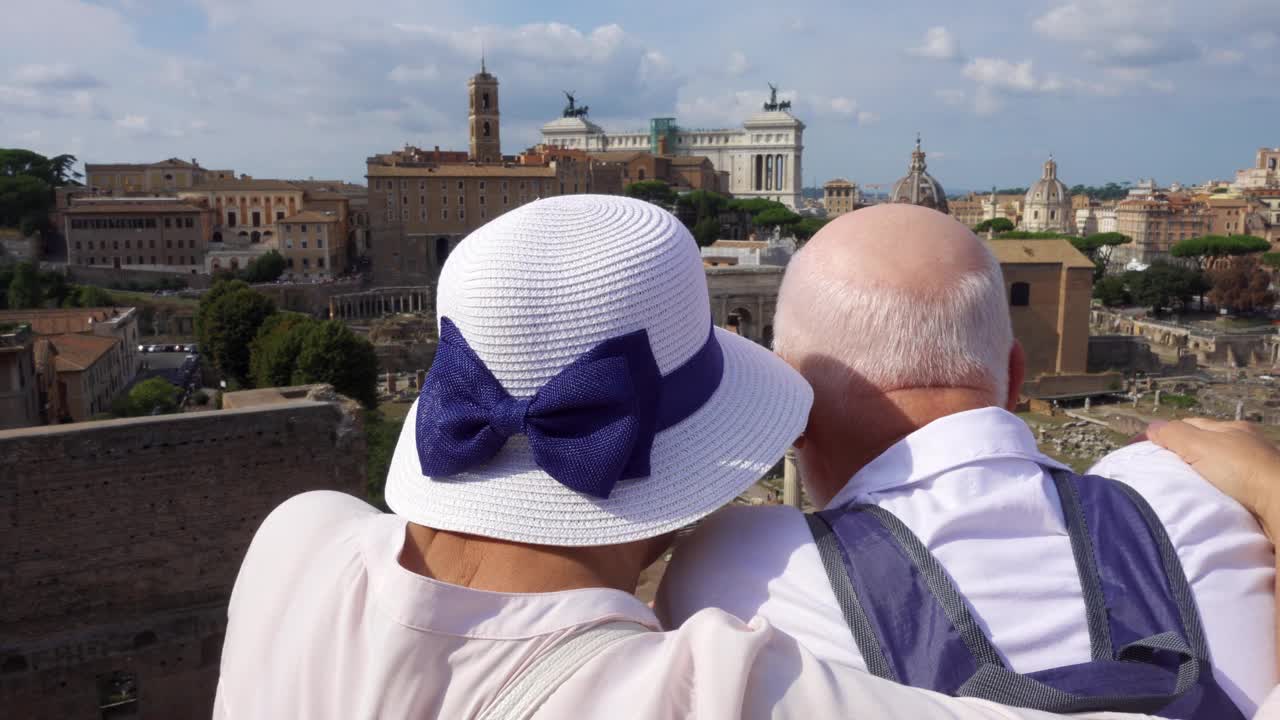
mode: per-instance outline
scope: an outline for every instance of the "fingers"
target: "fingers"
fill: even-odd
[[[1188,463],[1193,463],[1201,456],[1203,448],[1206,442],[1211,442],[1205,435],[1212,431],[1189,421],[1177,421],[1153,425],[1147,429],[1147,437],[1156,444],[1175,453]]]
[[[1222,432],[1238,430],[1252,431],[1252,424],[1241,421],[1221,421],[1202,418],[1188,418],[1181,421],[1194,426],[1202,430],[1214,432]]]

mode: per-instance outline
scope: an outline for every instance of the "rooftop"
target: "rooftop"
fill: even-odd
[[[56,353],[56,371],[80,371],[87,370],[120,342],[117,338],[78,333],[66,333],[47,337],[40,339],[51,344]]]
[[[0,310],[0,323],[13,322],[25,322],[30,324],[33,331],[40,335],[54,335],[64,333],[80,333],[89,331],[93,324],[119,322],[131,317],[135,313],[135,309],[130,307],[105,307],[100,308],[50,309]]]
[[[1095,268],[1094,264],[1065,239],[998,239],[985,242],[1000,264],[1059,264],[1069,268]]]
[[[190,190],[197,191],[224,190],[248,190],[303,191],[302,187],[289,181],[273,179],[237,178],[223,178],[219,179],[208,179],[193,186]]]

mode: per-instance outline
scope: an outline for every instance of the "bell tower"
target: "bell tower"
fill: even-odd
[[[482,56],[481,72],[473,76],[468,80],[469,110],[469,160],[477,162],[501,162],[500,130],[498,95],[498,79],[487,72]]]

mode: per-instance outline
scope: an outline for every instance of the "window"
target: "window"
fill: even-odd
[[[133,257],[131,256],[127,256],[126,259],[126,264],[131,265],[133,264]]]
[[[442,208],[441,214],[442,212],[441,219],[444,220],[448,220],[449,216],[449,212],[447,208]]]
[[[484,121],[482,128],[482,133],[484,137],[491,137],[491,127],[489,121]]]
[[[287,237],[286,240],[286,248],[288,249],[292,249],[293,247],[293,241],[292,237]]]
[[[285,213],[282,211],[277,211],[275,215],[276,221],[277,222],[278,222],[284,219]]]
[[[77,250],[81,250],[81,242],[76,240],[75,245],[75,249]]]
[[[115,250],[119,250],[119,241],[117,240],[113,240],[113,249]]]
[[[89,250],[93,250],[94,248],[94,244],[92,240],[88,240],[90,241],[87,241],[87,249]]]
[[[509,199],[507,195],[503,195],[503,197],[502,201],[504,206],[507,206],[509,203]]]
[[[464,181],[458,181],[457,184],[457,188],[460,192],[464,190]]]
[[[325,266],[325,259],[322,257],[317,259],[317,267],[322,268]]]
[[[483,193],[486,189],[486,182],[482,180],[483,181],[479,181],[479,190]]]
[[[130,240],[126,239],[124,242],[124,245],[126,250],[130,249],[131,245],[130,244]]]
[[[448,188],[448,182],[444,180],[441,180],[440,184],[440,188],[442,192],[446,192]]]
[[[409,201],[409,199],[407,195],[403,196],[402,197],[402,204],[404,205],[408,205]]]
[[[286,259],[287,265],[288,267],[293,268],[294,266],[294,258],[291,257]]]
[[[482,194],[479,198],[479,203],[482,207],[486,204],[486,197]]]
[[[507,192],[508,188],[508,181],[504,180],[501,183],[501,189],[503,192]]]
[[[252,227],[261,227],[261,211],[256,210],[252,212]]]
[[[419,190],[424,192],[426,188],[426,184],[425,180],[420,180],[419,185]]]
[[[164,221],[164,227],[166,228],[170,228],[171,226],[171,218],[165,216]]]
[[[481,207],[480,212],[480,219],[483,219],[482,220],[487,218],[487,213],[485,208]]]
[[[419,201],[421,206],[422,205],[426,205],[427,201],[425,195],[420,195]]]
[[[308,245],[307,243],[308,243],[307,239],[305,237],[300,239],[300,248],[303,249],[307,249]]]
[[[233,228],[237,226],[237,215],[235,211],[229,211],[227,217],[228,217],[227,226]]]
[[[309,268],[310,264],[309,258],[302,258],[302,266],[305,268]]]
[[[304,234],[307,233],[307,225],[304,224],[300,226],[300,232]]]
[[[459,206],[464,206],[465,204],[465,200],[464,196],[459,195],[461,196],[458,196],[457,201]]]
[[[465,220],[465,208],[460,208],[458,212],[458,219],[461,220]]]
[[[408,221],[409,219],[409,212],[407,208],[406,208],[402,210],[402,218],[401,216],[402,221]]]
[[[323,248],[324,246],[324,242],[322,237],[317,237],[316,242],[316,247],[319,248]]]
[[[188,248],[192,248],[192,250],[195,246],[195,240],[194,238],[190,238],[189,240],[188,238]]]
[[[156,256],[152,255],[154,256],[151,256],[151,264],[157,264],[156,261]]]
[[[1012,284],[1010,294],[1010,305],[1016,307],[1024,307],[1029,305],[1030,295],[1030,285],[1025,282],[1016,282]]]
[[[151,238],[149,241],[149,248],[151,249],[155,249],[156,245],[155,239]]]

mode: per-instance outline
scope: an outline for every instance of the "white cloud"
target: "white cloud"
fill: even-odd
[[[984,86],[1022,92],[1032,92],[1038,90],[1038,83],[1034,76],[1031,59],[1016,63],[1000,58],[980,58],[968,62],[962,71],[964,76]]]
[[[733,77],[740,77],[750,69],[750,64],[745,54],[739,50],[734,50],[730,52],[726,68],[729,75]]]
[[[146,115],[131,114],[128,114],[116,120],[115,125],[120,130],[131,133],[147,133],[150,129],[150,124],[149,119]]]
[[[1209,63],[1219,65],[1231,65],[1238,64],[1244,60],[1244,54],[1240,51],[1229,49],[1218,49],[1206,53],[1206,59]]]
[[[94,76],[65,63],[55,64],[26,64],[18,66],[12,74],[14,82],[23,86],[65,89],[76,89],[97,87],[102,83]]]
[[[1199,52],[1178,12],[1175,0],[1164,0],[1154,3],[1143,0],[1075,0],[1051,9],[1033,22],[1033,29],[1044,36],[1080,46],[1086,60],[1104,66],[1137,67],[1160,65],[1194,59]],[[1222,9],[1221,13],[1230,14],[1230,10]]]
[[[873,112],[867,111],[859,111],[856,116],[857,123],[861,126],[866,126],[873,125],[879,122],[879,115]]]
[[[943,26],[930,27],[926,32],[923,42],[920,46],[907,49],[908,53],[919,57],[940,60],[957,60],[960,56],[956,43],[950,32]]]
[[[1280,39],[1280,35],[1272,31],[1261,31],[1249,35],[1247,42],[1252,48],[1262,50],[1269,49],[1275,46]]]
[[[954,106],[963,104],[966,98],[966,94],[964,90],[958,89],[940,89],[935,92],[935,95],[946,104]]]
[[[39,142],[43,135],[41,130],[37,129],[34,129],[29,131],[21,133],[17,136],[26,144],[34,144]]]
[[[856,109],[856,103],[851,99],[844,97],[836,97],[829,100],[829,107],[832,112],[841,115],[853,115]]]
[[[974,94],[973,108],[975,113],[981,116],[989,116],[999,111],[1003,106],[1003,102],[999,95],[990,87],[986,85],[980,85],[977,89]]]
[[[438,78],[440,72],[435,64],[427,64],[419,66],[412,66],[405,64],[395,66],[388,74],[388,79],[398,85],[417,85]]]

